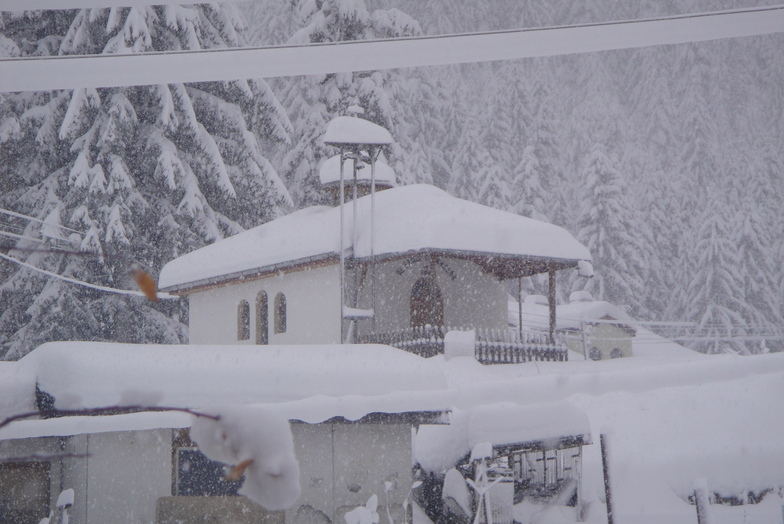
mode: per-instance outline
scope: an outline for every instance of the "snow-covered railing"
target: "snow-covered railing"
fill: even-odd
[[[520,333],[513,330],[476,328],[475,358],[482,364],[504,364],[537,361],[567,361],[567,350],[566,343],[561,335],[557,334],[555,344],[551,343],[547,333],[529,332]],[[422,327],[401,329],[393,331],[368,334],[360,337],[359,343],[376,343],[389,345],[427,358],[444,352],[444,337],[446,333],[455,329],[464,330],[468,328],[453,328],[429,325]]]
[[[549,334],[536,332],[525,332],[520,333],[512,330],[476,329],[476,359],[482,364],[494,364],[517,363],[536,361],[567,361],[567,347],[564,339],[560,334],[556,334],[554,345],[550,340]]]
[[[443,327],[427,325],[423,327],[407,328],[391,331],[373,333],[361,336],[359,342],[362,343],[373,343],[389,345],[421,356],[427,358],[444,353],[444,338],[445,334],[448,330]]]

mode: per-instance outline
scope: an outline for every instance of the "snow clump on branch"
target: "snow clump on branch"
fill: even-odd
[[[245,480],[239,494],[243,495],[271,511],[281,510],[291,506],[300,495],[299,466],[294,453],[293,438],[288,420],[261,408],[233,406],[208,411],[218,416],[218,421],[201,416],[195,419],[191,429],[191,437],[208,458],[235,466],[226,478],[239,478],[244,472]]]

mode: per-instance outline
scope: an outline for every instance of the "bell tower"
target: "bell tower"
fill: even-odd
[[[372,325],[371,330],[375,331],[376,285],[375,231],[375,194],[377,190],[377,171],[383,147],[390,145],[393,141],[389,131],[378,125],[355,115],[338,117],[329,122],[324,137],[324,143],[339,149],[340,153],[335,162],[338,166],[337,200],[340,207],[340,282],[341,304],[341,340],[344,344],[353,342],[356,334],[356,322],[363,318],[370,318]],[[352,297],[347,292],[347,248],[355,244],[357,236],[357,204],[360,171],[370,172],[362,178],[369,179],[369,184],[365,184],[369,191],[370,201],[370,232],[371,310],[359,309],[358,285],[360,268],[354,259],[353,248],[351,252],[350,267],[354,281]],[[352,202],[351,225],[347,232],[345,224],[347,192],[349,188]],[[351,167],[348,176],[350,186],[346,185],[347,165]]]

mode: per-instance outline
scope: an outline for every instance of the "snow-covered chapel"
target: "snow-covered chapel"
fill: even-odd
[[[431,185],[394,186],[394,174],[379,152],[392,141],[387,131],[361,118],[340,117],[331,122],[324,140],[342,151],[323,163],[319,177],[338,205],[309,207],[175,259],[161,270],[161,290],[189,297],[191,344],[299,344],[361,342],[383,342],[427,357],[443,352],[443,338],[450,329],[475,330],[478,360],[489,362],[517,362],[534,359],[565,360],[566,348],[554,334],[556,273],[565,270],[590,271],[590,252],[565,230],[554,225],[458,199]],[[507,281],[542,273],[549,273],[549,333],[507,330]]]

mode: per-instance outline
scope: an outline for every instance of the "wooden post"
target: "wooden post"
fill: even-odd
[[[578,453],[579,455],[575,465],[576,471],[577,486],[576,487],[576,516],[578,522],[582,522],[585,520],[583,503],[582,488],[582,467],[583,447],[581,444],[578,448]]]
[[[550,268],[549,273],[548,300],[549,310],[549,330],[550,342],[553,346],[555,343],[555,339],[554,334],[556,326],[556,283],[555,268]]]
[[[600,434],[600,441],[602,462],[604,477],[604,482],[608,520],[608,524],[614,524],[614,520],[612,506],[611,486],[608,460],[607,439],[605,434]]]

